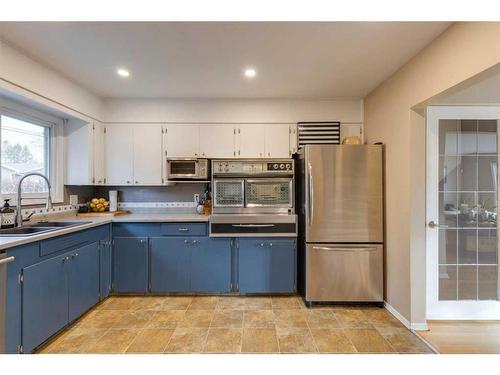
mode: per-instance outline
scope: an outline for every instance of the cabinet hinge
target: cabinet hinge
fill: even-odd
[[[24,350],[23,345],[18,345],[17,349],[17,353],[19,354],[23,354],[24,352]]]
[[[233,151],[233,156],[236,156],[236,151]]]
[[[92,127],[92,129],[95,130],[95,124],[93,122]]]
[[[165,156],[169,155],[168,154],[168,151],[166,149],[165,151]]]
[[[230,283],[230,291],[233,291],[233,283]]]
[[[164,184],[164,178],[162,178],[162,184]]]
[[[23,284],[24,280],[24,278],[23,274],[19,274],[18,277],[18,282],[19,284]]]
[[[106,183],[106,178],[103,179],[104,183],[105,185]]]
[[[289,127],[289,134],[293,133],[292,132],[291,127]]]
[[[103,130],[104,134],[106,134],[107,130],[107,129],[105,126]]]
[[[236,291],[239,291],[239,283],[237,283],[236,286]]]
[[[241,129],[239,128],[238,130],[238,134],[240,134]]]
[[[161,129],[161,133],[164,134],[164,129]]]
[[[92,178],[92,183],[95,184],[95,177]]]
[[[234,127],[233,132],[233,134],[236,134],[236,129]]]

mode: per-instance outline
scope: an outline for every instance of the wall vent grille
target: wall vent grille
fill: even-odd
[[[297,124],[298,132],[298,142],[299,148],[305,145],[310,144],[340,144],[340,122],[300,122]]]

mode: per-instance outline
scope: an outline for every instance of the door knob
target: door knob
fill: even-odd
[[[440,225],[434,221],[430,221],[428,224],[428,227],[431,228],[448,228],[448,226],[446,225]]]

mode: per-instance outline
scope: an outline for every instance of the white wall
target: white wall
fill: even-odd
[[[102,118],[102,99],[56,72],[32,59],[22,52],[0,40],[0,93],[6,93],[16,95],[58,111],[63,111],[75,116],[98,119]]]
[[[358,99],[318,100],[255,99],[202,99],[194,100],[188,99],[184,100],[178,99],[104,99],[104,122],[173,122],[200,123],[215,122],[215,123],[248,122],[295,123],[299,121],[323,121],[336,120],[346,123],[363,123],[363,101]]]

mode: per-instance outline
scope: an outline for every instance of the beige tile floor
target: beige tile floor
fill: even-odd
[[[109,298],[98,305],[50,342],[40,349],[37,353],[428,353],[432,352],[425,344],[384,309],[373,307],[318,307],[307,309],[300,298],[295,296],[277,297],[203,296],[139,296],[115,297]]]

